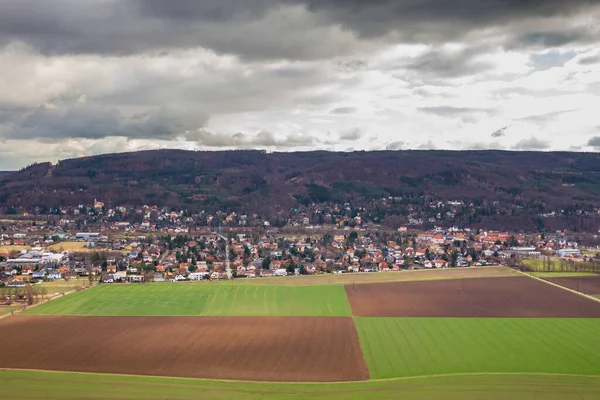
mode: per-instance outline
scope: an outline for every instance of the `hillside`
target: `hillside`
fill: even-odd
[[[15,171],[0,171],[0,180],[4,179],[11,175]]]
[[[260,151],[197,152],[177,150],[158,150],[104,155],[65,160],[54,166],[50,163],[37,164],[9,175],[0,176],[0,207],[42,207],[90,204],[95,198],[103,201],[107,206],[152,204],[196,210],[232,210],[250,213],[272,213],[292,207],[317,203],[336,203],[349,201],[365,205],[389,196],[398,197],[416,205],[434,201],[460,200],[482,206],[504,204],[506,209],[518,205],[527,211],[522,217],[532,218],[537,214],[561,208],[591,209],[600,206],[600,155],[596,153],[471,151],[392,151],[341,153],[327,152],[268,153]]]

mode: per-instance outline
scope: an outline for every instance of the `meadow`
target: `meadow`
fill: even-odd
[[[17,251],[19,252],[23,250],[31,250],[32,248],[31,246],[23,245],[1,245],[0,248],[0,253],[5,253],[3,252],[9,253],[13,251]]]
[[[10,306],[0,305],[0,316],[11,313],[19,308],[18,306]]]
[[[552,257],[548,259],[544,258],[532,259],[523,259],[522,263],[529,272],[547,272],[576,273],[585,272],[600,273],[600,263],[594,262],[569,262],[561,260],[557,258]]]
[[[0,398],[29,400],[42,399],[78,400],[83,399],[107,400],[111,399],[128,400],[138,399],[153,400],[175,399],[182,400],[202,399],[207,400],[245,399],[250,400],[271,400],[280,399],[291,400],[310,399],[345,400],[380,400],[401,398],[405,400],[427,399],[432,400],[473,400],[477,399],[496,400],[560,400],[567,399],[590,400],[600,398],[600,377],[544,375],[479,375],[434,377],[335,384],[313,384],[234,382],[207,380],[112,375],[26,371],[0,371]]]
[[[379,379],[411,376],[478,372],[493,373],[502,372],[523,373],[527,372],[577,374],[600,374],[600,319],[522,318],[400,318],[356,317],[355,322],[365,357],[372,379]]]
[[[551,278],[572,277],[593,277],[598,276],[598,274],[589,272],[530,272],[529,274],[536,277],[541,278]]]
[[[56,299],[27,311],[27,314],[98,316],[351,316],[351,311],[343,286],[260,286],[225,284],[206,283],[173,283],[129,285],[104,285]]]
[[[79,277],[74,279],[66,280],[59,280],[43,282],[39,284],[42,287],[46,288],[48,294],[52,295],[56,293],[63,293],[78,289],[80,289],[85,286],[89,284],[89,280],[85,277]]]

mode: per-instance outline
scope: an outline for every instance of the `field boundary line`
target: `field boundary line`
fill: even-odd
[[[296,385],[323,385],[383,383],[384,382],[417,380],[422,379],[431,379],[453,377],[488,376],[517,376],[564,377],[574,377],[600,379],[600,375],[588,374],[553,373],[533,372],[481,372],[441,374],[410,376],[378,379],[371,379],[348,381],[308,382],[272,381],[237,380],[217,379],[201,378],[181,377],[154,375],[141,375],[117,373],[86,372],[78,371],[47,370],[39,369],[15,368],[4,368],[0,367],[0,371],[13,372],[36,372],[52,374],[65,374],[88,375],[115,377],[124,377],[157,379],[210,382],[233,383],[262,384],[281,384],[293,386]]]
[[[22,313],[31,309],[47,303],[54,300],[67,296],[73,293],[80,292],[99,286],[98,285],[94,285],[92,286],[85,286],[79,289],[74,289],[70,291],[59,294],[51,297],[35,304],[23,307],[13,311],[10,313],[0,316],[0,320],[17,314]]]
[[[519,272],[518,273],[528,277],[542,282],[549,285],[554,286],[559,288],[570,292],[581,296],[596,302],[600,303],[600,299],[584,293],[580,292],[577,291],[543,279],[526,273],[518,270],[513,270],[517,272]]]

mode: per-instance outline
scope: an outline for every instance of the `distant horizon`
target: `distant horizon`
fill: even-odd
[[[344,151],[320,149],[308,150],[302,150],[294,149],[286,151],[280,150],[273,151],[265,149],[225,149],[193,150],[177,148],[161,148],[159,149],[145,149],[129,151],[111,152],[65,158],[57,160],[42,160],[20,166],[14,169],[5,169],[0,167],[0,172],[16,172],[25,168],[31,165],[49,163],[56,165],[61,161],[84,158],[107,156],[121,154],[131,154],[147,152],[172,151],[176,151],[200,153],[248,152],[263,152],[267,154],[308,153],[327,153],[338,154],[345,153],[349,154],[358,153],[366,153],[389,152],[397,153],[408,152],[448,152],[457,153],[480,152],[513,153],[561,154],[600,154],[600,152],[592,151],[549,150],[523,150],[501,149],[405,149],[395,150],[383,149],[361,150],[350,150]]]

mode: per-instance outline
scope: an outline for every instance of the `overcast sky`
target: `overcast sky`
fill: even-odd
[[[192,0],[188,1],[68,0],[0,0],[0,169],[16,169],[36,161],[50,161],[92,154],[159,148],[207,149],[256,148],[271,150],[482,149],[599,151],[600,143],[600,0]]]

